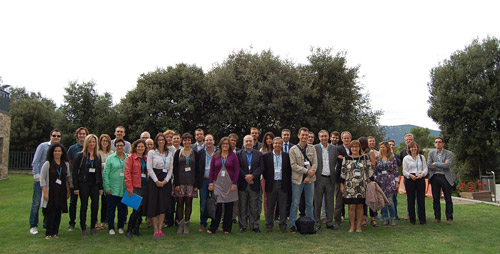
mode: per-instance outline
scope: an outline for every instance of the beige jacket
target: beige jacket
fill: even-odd
[[[299,147],[300,145],[299,143],[291,148],[289,152],[290,160],[292,171],[292,184],[301,184],[303,180],[303,176],[307,173],[307,171],[311,169],[315,174],[318,164],[317,159],[316,150],[313,145],[307,144],[306,149],[306,155],[310,161],[310,165],[306,167],[304,157]],[[310,178],[312,183],[316,180],[316,176],[314,175]]]
[[[380,187],[376,182],[372,181],[372,182],[368,183],[366,193],[366,205],[368,205],[373,211],[377,211],[386,206],[389,205],[389,201],[384,193]]]

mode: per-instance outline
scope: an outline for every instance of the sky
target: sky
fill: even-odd
[[[379,121],[381,125],[413,124],[432,129],[439,129],[439,125],[427,116],[429,92],[430,71],[458,50],[462,50],[475,39],[483,40],[488,36],[499,38],[500,22],[498,15],[500,1],[313,1],[214,1],[110,1],[59,1],[3,0],[0,4],[0,75],[4,83],[16,87],[24,87],[29,91],[40,92],[60,105],[64,102],[64,89],[70,81],[96,81],[98,93],[110,92],[116,104],[135,86],[139,75],[181,63],[195,64],[207,72],[234,51],[245,49],[255,53],[269,49],[276,55],[299,64],[306,64],[311,47],[332,48],[334,52],[346,51],[349,66],[360,66],[360,82],[370,97],[372,109],[384,111]]]

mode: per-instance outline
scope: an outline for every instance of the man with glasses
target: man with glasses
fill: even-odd
[[[86,137],[89,133],[88,129],[84,127],[80,127],[75,130],[74,136],[77,141],[78,142],[69,147],[68,151],[69,163],[71,168],[71,172],[73,172],[73,161],[75,161],[77,156],[83,149],[83,144]],[[75,195],[73,190],[71,187],[70,192],[70,199],[69,216],[70,218],[68,231],[74,231],[76,223],[76,210],[78,198],[78,195]]]
[[[61,136],[61,130],[55,129],[50,132],[50,141],[39,144],[36,149],[32,163],[32,171],[34,179],[33,190],[32,203],[29,222],[30,222],[30,234],[34,235],[38,234],[39,211],[41,202],[42,193],[42,189],[40,185],[40,174],[42,166],[46,160],[46,155],[47,151],[52,144],[60,142]],[[45,220],[43,226],[45,229]]]
[[[440,202],[441,188],[443,192],[446,204],[446,208],[445,213],[447,221],[447,224],[451,225],[453,221],[453,205],[451,195],[452,187],[454,184],[453,175],[451,169],[452,159],[453,155],[451,151],[444,149],[444,139],[440,137],[437,137],[434,142],[436,149],[429,152],[428,158],[429,180],[432,187],[433,202],[433,206],[435,218],[434,223],[440,223],[441,219],[441,211]]]

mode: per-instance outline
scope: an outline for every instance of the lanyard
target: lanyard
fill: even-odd
[[[77,143],[76,144],[76,148],[78,152],[81,152],[81,148],[82,149],[80,145]]]
[[[383,167],[385,170],[387,166],[387,161],[384,161],[382,157],[382,161]]]
[[[190,159],[191,151],[189,156],[188,156],[183,148],[184,157],[185,155],[187,162],[187,166],[189,167],[190,163]]]
[[[253,154],[251,151],[250,153],[246,152],[247,160],[248,160],[249,172],[250,174],[250,169],[252,161]]]
[[[89,163],[91,164],[91,168],[93,168],[94,160],[90,160],[89,158]]]
[[[141,165],[141,173],[145,173],[146,171],[146,165],[147,165],[144,159],[144,158],[141,157],[140,159]]]
[[[225,160],[221,155],[222,167],[225,168],[225,164],[227,160],[228,156],[227,156]]]
[[[163,159],[163,163],[165,165],[163,165],[165,169],[166,164],[166,160],[167,156],[166,158],[166,153],[164,150]]]
[[[61,178],[62,167],[58,167],[60,168],[57,168],[57,172],[59,177],[58,178],[58,179],[62,179]]]
[[[359,161],[355,162],[355,166],[357,170],[359,168],[359,164],[361,157],[362,156],[358,157],[358,160]]]
[[[417,174],[418,172],[419,165],[418,160],[418,154],[416,160],[416,164]]]

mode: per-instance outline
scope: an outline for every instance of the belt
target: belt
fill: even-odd
[[[330,178],[331,176],[330,175],[326,176],[328,175],[320,175],[323,177]]]
[[[282,180],[274,180],[274,182],[282,182]]]

